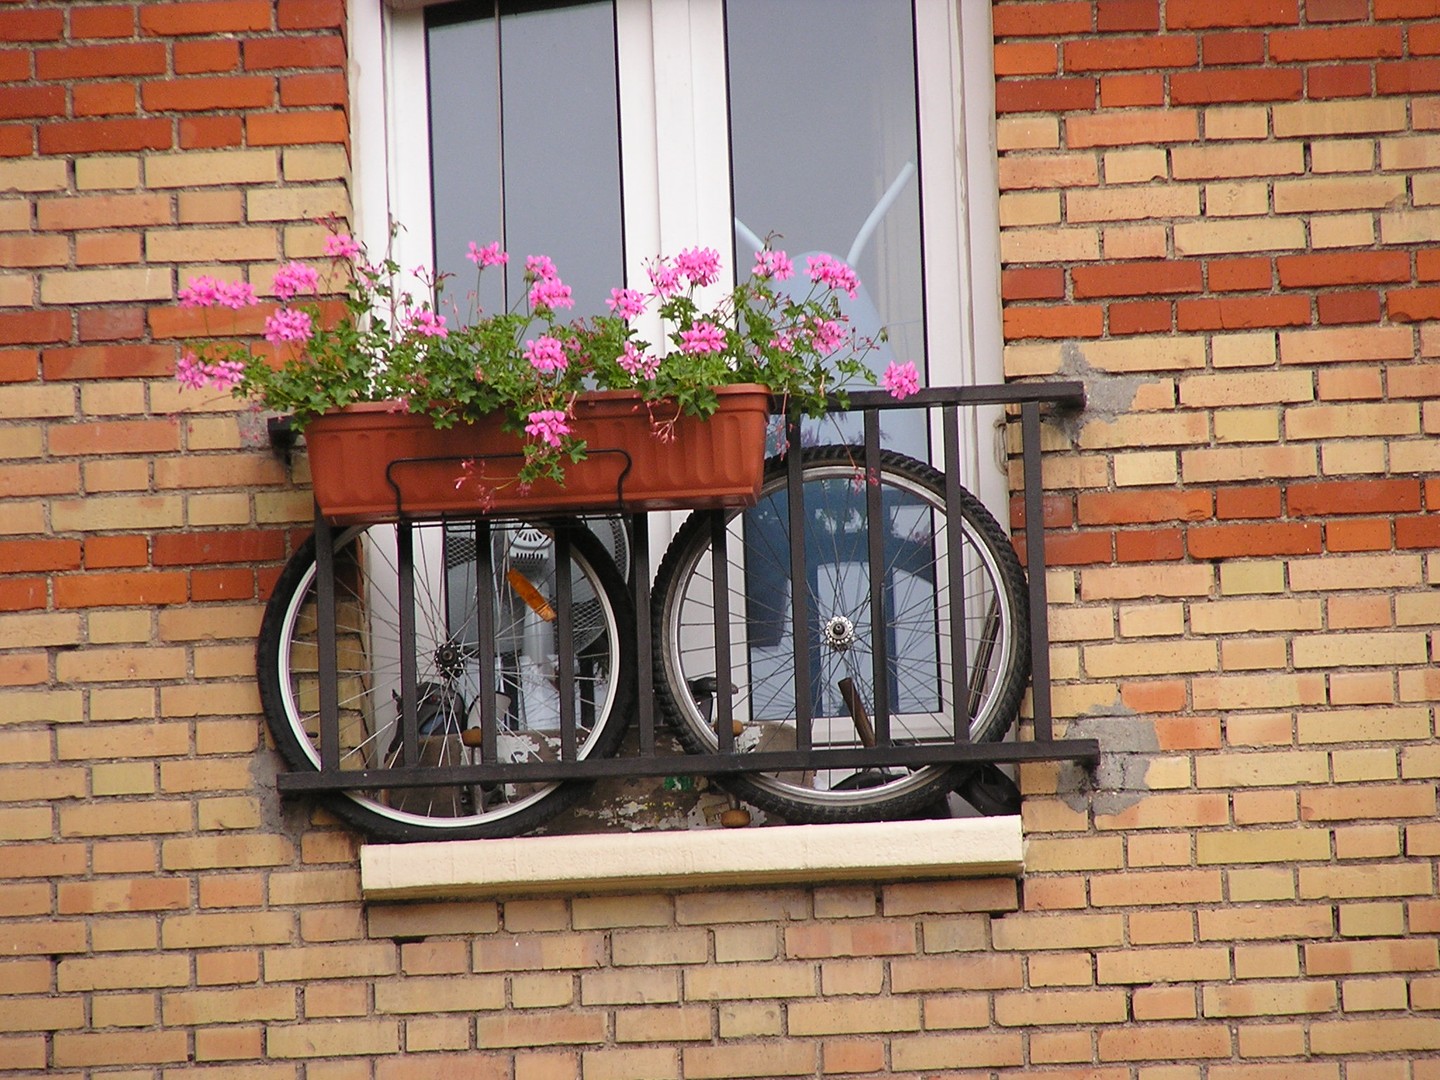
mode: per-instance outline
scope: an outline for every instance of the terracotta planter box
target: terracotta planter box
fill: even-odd
[[[720,410],[706,421],[682,415],[669,442],[655,438],[645,405],[635,393],[607,391],[583,395],[576,403],[573,429],[587,443],[589,455],[583,462],[566,464],[564,485],[542,480],[523,493],[514,481],[522,460],[522,439],[501,430],[500,418],[436,431],[427,418],[394,412],[388,403],[362,403],[315,418],[305,430],[315,498],[321,512],[336,523],[348,523],[500,513],[538,514],[620,510],[632,511],[754,505],[762,479],[770,393],[761,385],[719,387]]]

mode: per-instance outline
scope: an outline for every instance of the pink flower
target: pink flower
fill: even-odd
[[[217,301],[221,305],[236,310],[257,304],[258,300],[254,288],[246,281],[230,283],[219,283]]]
[[[676,268],[694,285],[703,286],[711,284],[718,278],[720,270],[720,255],[713,248],[681,250],[675,261]]]
[[[532,279],[541,280],[558,280],[558,272],[552,260],[544,255],[532,255],[526,257],[526,276]]]
[[[310,315],[303,311],[281,308],[265,320],[265,339],[275,344],[289,341],[302,343],[310,340],[313,334],[313,328]]]
[[[645,298],[643,294],[635,290],[624,288],[616,288],[611,290],[611,296],[606,301],[607,306],[618,316],[628,322],[642,314],[645,306]]]
[[[621,368],[631,375],[638,375],[648,379],[653,379],[658,372],[660,364],[659,358],[645,353],[638,349],[633,342],[626,341],[622,355],[617,358],[617,362]]]
[[[182,388],[197,390],[204,388],[207,380],[204,366],[193,352],[186,351],[176,363],[176,377]]]
[[[301,293],[313,293],[317,288],[319,276],[316,268],[297,262],[290,262],[276,271],[273,280],[273,289],[276,296],[283,300],[288,300]]]
[[[851,299],[856,297],[859,285],[858,277],[848,265],[829,254],[807,257],[807,272],[812,281],[820,282],[832,289],[844,290]]]
[[[655,291],[655,295],[663,300],[679,293],[682,287],[681,276],[679,270],[664,259],[658,259],[647,265],[647,272]]]
[[[208,276],[200,276],[193,279],[179,290],[178,297],[181,307],[211,307],[217,303],[220,295],[220,284],[215,278]]]
[[[499,241],[495,241],[483,247],[477,246],[474,242],[470,242],[466,257],[477,266],[482,268],[491,266],[508,264],[508,253],[501,250]]]
[[[756,277],[767,278],[777,281],[783,281],[793,276],[794,270],[792,262],[783,250],[765,249],[756,253],[755,265],[752,272]]]
[[[232,360],[223,360],[208,366],[207,370],[212,384],[221,390],[228,391],[232,389],[242,381],[244,373],[244,365],[238,361]]]
[[[698,320],[691,329],[681,331],[681,351],[691,355],[722,352],[725,347],[725,334],[720,328],[707,321]]]
[[[549,335],[543,335],[537,339],[525,342],[523,355],[536,371],[546,375],[565,370],[569,363],[561,341]]]
[[[533,309],[541,309],[570,308],[574,306],[570,287],[562,283],[558,277],[540,278],[532,285],[529,295],[529,303]]]
[[[438,315],[433,311],[427,308],[409,312],[404,318],[404,327],[407,332],[412,332],[423,337],[444,338],[448,336],[445,317]]]
[[[882,383],[895,399],[902,400],[920,389],[919,377],[914,362],[908,362],[902,365],[892,361],[882,375]]]
[[[349,234],[331,234],[326,237],[324,247],[325,254],[331,257],[343,259],[352,259],[361,253],[361,247]]]
[[[559,410],[537,410],[528,415],[529,422],[524,429],[527,434],[538,438],[553,448],[559,448],[562,444],[562,437],[569,434],[571,430],[564,412]]]
[[[846,336],[846,329],[843,320],[828,320],[816,318],[811,326],[812,342],[816,351],[823,356],[827,356],[843,346]]]

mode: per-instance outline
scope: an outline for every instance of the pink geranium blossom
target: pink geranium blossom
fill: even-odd
[[[793,276],[794,270],[792,262],[783,250],[766,249],[756,253],[755,265],[752,272],[757,277],[771,279],[775,281],[783,281]]]
[[[176,378],[183,388],[196,390],[201,389],[206,385],[207,381],[204,365],[198,359],[193,352],[187,351],[182,354],[176,365]]]
[[[725,349],[725,334],[718,326],[704,320],[697,320],[692,328],[681,331],[681,351],[690,354],[720,353]]]
[[[694,248],[682,251],[676,256],[675,263],[676,269],[686,277],[694,286],[705,286],[711,284],[718,279],[720,268],[720,257],[718,252],[710,248]]]
[[[812,281],[824,284],[830,288],[845,291],[850,298],[856,298],[860,281],[854,271],[842,261],[827,254],[808,256],[807,261],[807,272]]]
[[[538,338],[525,343],[523,356],[536,371],[546,375],[567,369],[568,361],[562,343],[551,335],[543,335]]]
[[[847,334],[844,320],[829,320],[816,318],[811,325],[812,344],[821,356],[827,356],[841,347],[845,342]]]
[[[343,259],[352,259],[361,252],[361,245],[348,234],[331,234],[326,237],[324,244],[324,251],[327,256]]]
[[[611,290],[611,295],[605,302],[615,315],[627,321],[632,320],[644,312],[645,298],[643,294],[636,290],[625,288],[616,288]]]
[[[656,259],[647,266],[647,273],[654,288],[655,295],[663,300],[678,294],[682,288],[681,272],[665,259]]]
[[[466,257],[477,266],[482,268],[508,263],[509,254],[501,250],[499,241],[495,241],[482,247],[470,241]]]
[[[653,379],[658,372],[660,365],[660,359],[645,353],[638,349],[633,342],[625,341],[622,354],[616,359],[619,366],[629,374],[641,376],[647,379]]]
[[[314,293],[318,285],[319,275],[315,268],[302,263],[290,262],[276,271],[273,280],[273,289],[276,296],[283,300],[288,300],[302,293]]]
[[[574,304],[570,287],[562,283],[558,277],[540,278],[532,285],[529,295],[529,303],[533,309],[542,309],[572,308]]]
[[[895,399],[901,400],[917,392],[920,386],[918,373],[913,362],[907,362],[902,365],[892,361],[882,375],[882,383]]]
[[[562,444],[562,437],[572,433],[565,413],[560,410],[547,409],[530,412],[525,430],[526,434],[539,438],[549,446],[559,448]]]
[[[306,312],[282,307],[265,320],[265,338],[272,343],[293,342],[303,343],[309,341],[313,335],[313,325],[310,315]]]
[[[428,308],[411,311],[404,317],[404,326],[406,330],[423,337],[446,338],[449,332],[446,326],[446,319]]]
[[[218,283],[218,303],[222,306],[235,310],[239,310],[258,304],[258,298],[253,287],[247,282]]]
[[[542,255],[531,255],[526,258],[526,276],[541,281],[558,279],[558,272],[553,262],[549,257]]]

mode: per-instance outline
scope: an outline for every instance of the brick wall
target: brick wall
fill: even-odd
[[[412,905],[361,904],[354,836],[304,803],[278,802],[253,679],[253,643],[264,595],[310,509],[245,412],[179,395],[170,376],[177,338],[195,329],[169,300],[193,273],[248,277],[263,292],[278,262],[319,255],[318,215],[345,211],[348,196],[343,13],[339,0],[102,3],[0,2],[0,902],[0,1071],[23,1075],[325,1080],[450,1076],[510,1080],[770,1076],[1044,1076],[1064,1080],[1438,1080],[1440,1045],[1434,701],[1435,531],[1440,264],[1440,10],[1428,0],[1118,0],[994,5],[1008,372],[1084,379],[1091,409],[1047,429],[1046,483],[1057,711],[1070,734],[1098,736],[1106,753],[1094,782],[1068,767],[1026,767],[1028,866],[1023,880]]]

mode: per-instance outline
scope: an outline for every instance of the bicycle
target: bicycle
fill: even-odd
[[[713,514],[695,513],[683,524],[660,562],[648,615],[655,656],[651,678],[660,712],[692,755],[954,743],[958,717],[965,717],[972,742],[1000,740],[1015,720],[1030,672],[1025,575],[1005,533],[976,497],[963,489],[954,492],[955,521],[948,518],[944,476],[926,463],[889,451],[864,469],[862,448],[839,444],[800,451],[803,535],[818,554],[806,559],[802,643],[793,634],[787,456],[770,458],[757,506],[724,513],[723,618],[716,611]],[[402,760],[398,658],[402,619],[411,621],[416,633],[416,744],[411,760],[435,770],[485,761],[517,763],[604,758],[617,752],[634,712],[638,688],[636,616],[623,572],[624,536],[612,519],[421,523],[405,541],[394,526],[353,527],[334,534],[341,769],[381,770]],[[584,796],[587,780],[467,781],[447,777],[431,786],[369,787],[325,795],[327,808],[378,839],[401,840],[511,836],[534,830]],[[974,770],[952,761],[905,767],[850,766],[726,773],[717,780],[735,796],[789,822],[861,821],[912,815],[942,799]],[[293,771],[320,769],[315,550],[313,537],[287,562],[265,611],[257,652],[262,704],[278,749]],[[412,543],[419,588],[407,591],[397,570],[399,545]],[[494,687],[495,745],[484,746],[481,685]],[[806,708],[797,708],[796,647],[808,657]],[[487,669],[476,643],[484,636],[495,641]],[[880,508],[880,527],[868,528],[870,507]],[[883,672],[884,696],[875,695],[876,670]],[[565,715],[573,719],[573,738],[563,736]],[[884,573],[869,572],[876,552]],[[485,607],[493,626],[480,633]]]

